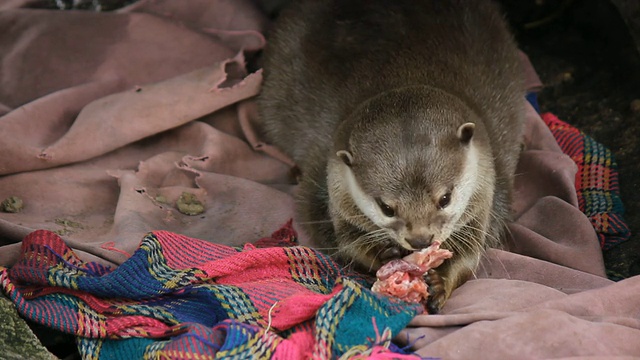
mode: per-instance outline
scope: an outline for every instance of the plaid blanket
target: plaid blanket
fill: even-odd
[[[394,350],[396,358],[419,358],[404,353],[390,342],[422,308],[372,293],[368,280],[354,274],[348,274],[325,255],[309,248],[295,245],[295,235],[290,222],[270,237],[237,249],[163,231],[148,233],[137,251],[125,262],[115,269],[81,261],[56,234],[43,230],[35,231],[24,239],[20,261],[11,268],[0,268],[0,282],[4,291],[13,301],[22,315],[33,321],[78,337],[79,350],[84,359],[132,359],[139,358],[204,359],[208,358],[251,359],[277,358],[282,359],[382,356]]]
[[[602,249],[607,250],[624,241],[628,240],[631,234],[629,229],[623,217],[624,207],[619,192],[617,165],[612,152],[606,147],[576,128],[562,121],[550,113],[544,113],[540,115],[550,129],[564,153],[571,157],[578,167],[575,183],[580,210],[588,216],[598,235]]]

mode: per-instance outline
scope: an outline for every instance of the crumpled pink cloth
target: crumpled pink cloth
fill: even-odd
[[[136,249],[142,236],[150,230],[167,230],[218,243],[236,246],[268,235],[295,216],[292,193],[297,189],[289,174],[291,163],[259,139],[254,129],[259,125],[254,98],[260,91],[261,71],[249,73],[244,62],[266,44],[263,34],[270,21],[248,0],[144,0],[114,13],[37,10],[28,7],[35,1],[15,0],[0,5],[0,137],[0,200],[16,195],[25,202],[20,213],[0,213],[0,265],[11,265],[18,257],[19,241],[36,228],[57,231],[84,260],[118,266]],[[514,204],[515,220],[509,227],[513,239],[507,250],[490,250],[473,279],[455,291],[440,315],[417,316],[396,340],[410,344],[420,355],[447,358],[546,358],[640,356],[640,278],[636,277],[615,283],[605,278],[603,260],[595,233],[587,217],[578,210],[574,184],[576,165],[562,153],[539,116],[529,106],[525,136],[526,148],[519,163]],[[195,217],[177,212],[175,200],[185,191],[195,194],[206,210]],[[541,86],[530,66],[526,75],[531,89]],[[301,232],[300,244],[313,246]]]

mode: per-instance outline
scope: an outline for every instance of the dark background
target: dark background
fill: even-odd
[[[637,234],[640,229],[640,123],[640,59],[638,48],[640,41],[640,1],[604,0],[554,0],[541,1],[501,0],[522,50],[527,53],[545,86],[539,95],[541,111],[549,111],[583,131],[613,151],[617,159],[622,200],[626,209],[625,218],[632,232],[630,240],[604,252],[605,262],[610,277],[627,277],[640,274],[640,238]]]

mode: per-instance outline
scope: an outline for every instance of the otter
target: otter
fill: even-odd
[[[268,37],[263,59],[264,79],[258,103],[263,132],[267,141],[292,157],[300,171],[297,199],[298,219],[305,233],[321,248],[344,264],[358,270],[373,273],[384,263],[427,247],[436,240],[454,253],[453,257],[426,275],[431,294],[427,305],[430,312],[437,312],[455,289],[472,276],[487,246],[500,246],[506,234],[515,169],[519,157],[523,122],[525,91],[517,46],[498,5],[488,0],[302,0],[293,2],[281,13]]]

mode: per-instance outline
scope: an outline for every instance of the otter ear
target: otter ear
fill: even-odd
[[[347,166],[351,167],[353,162],[353,157],[351,153],[345,150],[341,150],[336,153],[336,154]]]
[[[457,132],[457,136],[461,142],[461,143],[466,144],[468,144],[473,136],[475,128],[475,124],[470,122],[462,125],[458,128]]]

